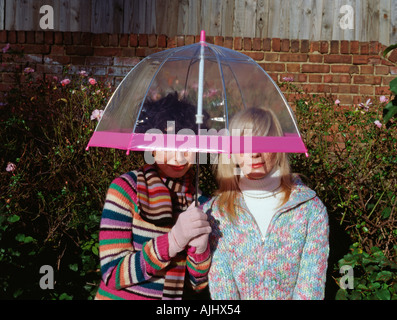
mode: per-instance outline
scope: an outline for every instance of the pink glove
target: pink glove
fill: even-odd
[[[168,234],[169,244],[169,256],[173,257],[179,252],[183,251],[187,245],[192,239],[197,237],[203,234],[207,234],[207,236],[211,232],[211,228],[207,219],[207,215],[199,208],[195,207],[194,203],[192,203],[187,210],[181,213],[178,218],[176,223]]]
[[[208,246],[208,242],[209,234],[203,234],[199,236],[194,238],[188,243],[189,247],[188,251],[189,253],[193,253],[200,254],[205,252]]]

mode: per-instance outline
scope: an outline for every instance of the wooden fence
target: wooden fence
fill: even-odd
[[[42,6],[49,5],[53,10],[53,31],[76,31],[98,33],[164,34],[170,37],[177,35],[198,35],[201,29],[205,29],[208,35],[214,36],[322,40],[343,40],[378,41],[385,45],[397,43],[397,0],[0,0],[0,29],[11,30],[40,30],[40,21],[47,14],[39,12]]]

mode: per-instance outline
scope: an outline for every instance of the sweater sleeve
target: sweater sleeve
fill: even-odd
[[[186,263],[190,281],[192,285],[192,288],[196,291],[200,291],[205,288],[208,284],[208,273],[210,268],[211,262],[211,257],[209,243],[206,250],[206,251],[202,253],[198,254],[194,253],[187,249],[187,259]]]
[[[292,299],[299,300],[319,300],[324,299],[324,293],[326,276],[328,253],[329,255],[329,234],[328,217],[326,208],[318,198],[315,198],[308,223],[307,235],[302,254],[298,276]]]
[[[136,192],[136,185],[134,180],[131,175],[126,174],[113,181],[108,190],[106,197],[101,219],[99,235],[99,253],[102,277],[103,280],[108,287],[118,290],[144,281],[149,279],[159,271],[168,266],[171,260],[168,253],[168,235],[165,234],[144,243],[141,251],[134,249],[132,238],[132,230],[133,212],[138,210]]]
[[[214,300],[241,300],[238,288],[233,276],[228,258],[227,241],[224,234],[220,229],[221,219],[215,219],[213,210],[216,210],[216,206],[213,205],[211,210],[207,208],[212,205],[210,204],[204,207],[204,211],[209,210],[210,214],[209,219],[211,225],[212,231],[209,239],[210,249],[212,253],[212,258],[211,265],[208,276],[210,296]]]

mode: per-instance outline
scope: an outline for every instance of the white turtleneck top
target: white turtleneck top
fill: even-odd
[[[250,212],[255,219],[262,235],[262,240],[263,240],[267,232],[268,227],[275,212],[282,200],[283,194],[281,191],[281,174],[279,168],[274,168],[270,173],[263,178],[255,180],[254,179],[250,179],[241,173],[239,184],[240,189],[243,195],[246,204]]]

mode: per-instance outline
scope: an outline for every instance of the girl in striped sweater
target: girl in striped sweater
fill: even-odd
[[[154,164],[147,164],[140,168],[124,174],[113,181],[107,193],[100,226],[99,243],[99,250],[102,278],[95,299],[128,299],[132,300],[145,299],[156,300],[165,299],[204,298],[196,293],[203,292],[207,285],[207,276],[211,260],[208,242],[208,236],[211,231],[206,213],[194,206],[195,191],[191,166],[195,155],[190,153],[155,151],[154,156]],[[145,121],[141,122],[138,132],[144,133],[151,128],[160,128],[165,134],[167,131],[167,121],[173,121],[178,132],[178,128],[189,128],[197,132],[194,115],[196,108],[184,101],[179,100],[177,94],[171,94],[155,102],[145,103],[143,112]],[[199,201],[206,200],[202,196]]]

